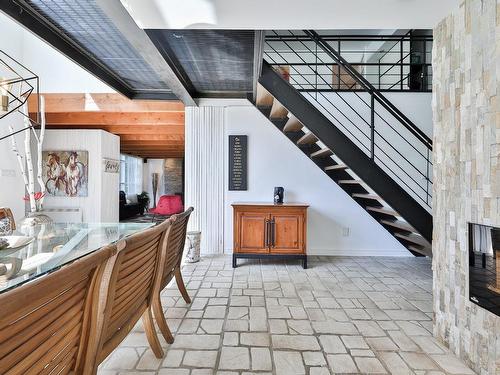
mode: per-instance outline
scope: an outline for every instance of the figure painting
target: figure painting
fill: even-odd
[[[43,166],[43,179],[48,195],[64,197],[79,197],[88,195],[88,151],[43,151],[42,156],[44,161]]]

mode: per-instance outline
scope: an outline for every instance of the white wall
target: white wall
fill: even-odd
[[[334,255],[379,255],[404,256],[409,254],[397,241],[349,196],[323,172],[256,109],[252,106],[231,106],[225,108],[225,137],[224,175],[225,183],[224,220],[224,243],[226,252],[232,252],[232,202],[271,202],[273,198],[273,187],[282,185],[285,189],[285,202],[301,202],[309,204],[307,246],[309,254]],[[227,159],[228,135],[248,134],[248,191],[229,191],[227,178],[228,170]],[[343,236],[344,228],[349,228],[349,236]]]
[[[60,197],[46,196],[44,205],[46,208],[55,207],[73,208],[78,207],[82,210],[83,222],[118,222],[119,203],[119,173],[103,173],[103,158],[120,160],[119,145],[119,137],[101,130],[47,130],[46,137],[43,149],[47,151],[68,150],[87,150],[89,154],[88,177],[88,197]]]
[[[233,217],[231,204],[237,202],[272,202],[274,186],[285,187],[285,201],[309,203],[307,245],[309,254],[340,255],[406,256],[411,255],[395,239],[342,190],[256,109],[246,101],[208,100],[202,102],[199,108],[186,108],[186,205],[193,205],[199,220],[191,222],[190,230],[202,230],[202,253],[221,252],[220,241],[226,254],[232,252],[232,240]],[[228,191],[228,135],[248,135],[248,191]],[[223,116],[202,116],[210,107],[223,108]],[[224,201],[218,201],[219,191],[224,192]],[[217,152],[219,143],[223,143],[223,153]],[[349,236],[342,235],[347,227]],[[223,184],[219,190],[218,180]],[[217,238],[222,231],[222,239]],[[206,240],[207,232],[211,237]]]
[[[0,49],[20,62],[40,77],[40,92],[114,92],[113,90],[54,49],[6,16],[0,13]],[[21,198],[24,194],[24,185],[19,170],[16,158],[11,150],[10,139],[0,140],[0,206],[10,207],[13,211],[16,220],[23,218],[25,211],[25,205]],[[0,137],[8,133],[7,125],[11,125],[16,129],[22,129],[22,116],[14,113],[0,120]],[[20,134],[16,137],[19,147],[23,149],[22,145],[24,134]],[[50,142],[50,134],[45,139]]]
[[[375,116],[376,142],[375,156],[377,164],[397,182],[425,208],[430,211],[430,207],[424,203],[428,192],[432,193],[432,185],[427,183],[425,176],[429,167],[428,177],[432,178],[432,168],[427,163],[428,149],[413,135],[407,130],[386,110],[375,101],[375,107],[378,114]],[[347,92],[339,93],[327,92],[318,94],[316,99],[313,93],[309,94],[309,100],[335,124],[342,124],[337,126],[356,144],[362,143],[364,147],[359,147],[368,154],[370,153],[370,125],[371,121],[370,100],[369,94]],[[421,130],[430,138],[432,138],[432,93],[401,93],[393,92],[383,94]],[[429,151],[429,160],[432,160],[432,153]],[[349,165],[349,160],[343,160],[345,164]]]

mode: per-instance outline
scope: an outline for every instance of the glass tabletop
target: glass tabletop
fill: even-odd
[[[39,225],[14,232],[11,236],[20,236],[15,238],[11,237],[11,241],[16,239],[21,247],[16,248],[0,250],[0,293],[4,292],[57,269],[64,265],[93,252],[104,246],[108,245],[133,234],[153,226],[153,223],[53,223]]]

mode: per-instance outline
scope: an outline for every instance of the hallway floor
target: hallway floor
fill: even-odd
[[[432,276],[430,260],[421,258],[341,257],[309,257],[309,270],[304,270],[296,263],[275,263],[239,260],[240,266],[233,271],[230,256],[204,257],[200,263],[184,265],[183,273],[192,301],[191,305],[185,304],[174,283],[162,293],[168,323],[175,336],[175,343],[168,346],[160,335],[166,355],[160,361],[150,352],[141,323],[100,367],[99,375],[140,374],[179,375],[234,375],[238,374],[321,375],[345,373],[438,375],[443,374],[475,374],[432,337]]]

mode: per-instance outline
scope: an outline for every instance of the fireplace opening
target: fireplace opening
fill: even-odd
[[[469,297],[470,301],[500,316],[500,228],[478,224],[469,223]]]

